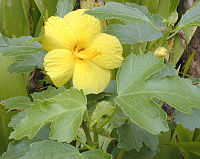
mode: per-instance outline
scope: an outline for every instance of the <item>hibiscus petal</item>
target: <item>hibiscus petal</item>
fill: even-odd
[[[99,34],[101,30],[100,21],[92,16],[83,13],[87,10],[83,9],[79,9],[75,11],[73,11],[67,14],[64,18],[64,19],[71,27],[76,37],[77,41],[77,49],[79,50],[85,48],[91,41],[93,39]]]
[[[81,60],[77,60],[73,76],[73,83],[74,87],[81,89],[83,89],[86,94],[93,93],[97,94],[104,90],[107,86],[110,80],[110,70],[104,69],[101,68],[92,63],[93,62]]]
[[[119,67],[123,59],[122,54],[123,50],[121,45],[118,39],[114,36],[109,35],[104,33],[101,33],[99,36],[92,41],[90,46],[87,49],[86,47],[86,52],[95,52],[95,50],[99,50],[100,53],[95,57],[90,60],[91,61],[97,65],[103,68],[107,69],[111,69]]]
[[[71,51],[62,49],[57,49],[53,50],[48,53],[47,54],[44,59],[44,66],[47,73],[48,74],[55,85],[55,86],[60,87],[62,86],[70,80],[73,74],[75,63],[75,61]]]
[[[67,49],[71,51],[73,50],[76,44],[76,39],[74,34],[70,27],[63,19],[63,18],[53,16],[48,19],[48,20],[45,24],[44,28],[45,30],[45,35],[43,39],[42,40],[42,44],[44,48],[48,51],[50,51],[56,49]]]

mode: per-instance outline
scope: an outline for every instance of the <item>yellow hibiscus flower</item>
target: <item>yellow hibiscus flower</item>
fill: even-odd
[[[69,13],[63,18],[53,16],[49,18],[44,27],[45,29],[45,35],[42,40],[42,44],[44,48],[48,51],[44,59],[44,65],[45,69],[53,82],[55,86],[60,87],[65,84],[72,78],[74,87],[79,89],[83,89],[86,94],[93,93],[98,93],[104,90],[107,86],[110,80],[110,69],[113,69],[119,67],[123,59],[122,56],[122,47],[119,41],[116,37],[103,33],[101,31],[100,21],[92,16],[83,13],[87,10],[81,9],[77,10]]]

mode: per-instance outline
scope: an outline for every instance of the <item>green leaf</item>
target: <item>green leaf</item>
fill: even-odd
[[[34,53],[30,55],[20,56],[16,57],[16,62],[15,62],[8,67],[7,71],[10,73],[17,73],[32,72],[36,66],[40,68],[43,66],[44,58],[44,57],[46,54],[46,52],[44,51],[40,52],[36,53],[38,54],[34,54]]]
[[[179,60],[181,57],[185,49],[185,46],[188,45],[191,39],[191,38],[194,34],[196,30],[196,26],[194,26],[190,27],[182,28],[182,30],[185,35],[185,39],[182,37],[178,35],[176,35],[174,41],[174,45],[173,43],[174,48],[172,56],[172,61],[171,61],[175,66],[176,64]]]
[[[183,27],[194,26],[198,25],[199,27],[200,23],[200,11],[199,13],[200,7],[200,2],[198,3],[193,7],[186,12],[183,16],[180,22],[180,23],[179,27],[181,28]]]
[[[158,147],[160,151],[155,155],[153,159],[162,159],[160,158],[165,159],[170,159],[169,156],[169,148],[168,144],[170,143],[171,137],[171,130],[170,130],[167,132],[162,133],[159,137],[159,143]]]
[[[15,113],[16,112],[11,112],[7,113],[5,107],[0,104],[0,112],[1,116],[0,114],[1,119],[0,122],[0,155],[1,157],[2,153],[6,151],[9,141],[9,137],[10,133],[12,130],[12,129],[8,127],[8,124],[11,118],[11,115],[12,117]]]
[[[14,128],[15,131],[11,133],[11,138],[20,139],[23,137],[28,136],[29,138],[33,138],[37,133],[40,129],[40,128],[49,123],[51,123],[51,129],[50,138],[53,139],[57,140],[60,142],[71,142],[76,134],[76,132],[82,121],[83,114],[86,108],[86,98],[83,93],[84,92],[81,92],[76,89],[68,89],[63,92],[49,99],[41,100],[36,100],[32,107],[27,110],[26,117],[21,120]]]
[[[18,75],[14,74],[10,74],[6,71],[9,65],[14,61],[12,57],[4,57],[1,52],[0,55],[0,98],[1,100],[5,100],[11,97],[20,96],[26,96],[27,94],[26,89],[26,85],[25,85],[23,76],[19,74]],[[8,127],[8,124],[12,115],[13,115],[17,112],[15,111],[7,113],[6,112],[5,107],[0,104],[0,112],[1,116],[0,125],[0,155],[5,151],[9,142],[9,138],[8,140],[9,135],[12,130],[12,129]]]
[[[117,128],[124,124],[125,122],[128,118],[127,117],[119,107],[118,106],[117,110],[113,116],[110,120],[110,121],[113,125],[116,129]]]
[[[96,94],[91,94],[87,95],[87,105],[88,113],[91,114],[92,114],[92,113],[95,109],[97,104],[99,103],[107,97],[111,96],[107,94],[109,93],[103,92],[102,93]]]
[[[57,89],[54,87],[50,87],[52,86],[48,87],[48,89],[41,92],[36,92],[30,95],[32,96],[34,100],[42,100],[49,99],[65,91],[65,88],[63,87],[61,87]]]
[[[12,128],[16,127],[16,125],[20,123],[20,121],[26,117],[27,110],[20,112],[12,117],[11,120],[8,125],[10,127],[14,127]]]
[[[174,67],[174,65],[170,63],[166,63],[164,67],[160,70],[154,74],[152,75],[155,76],[163,77],[166,76],[177,75],[176,70]]]
[[[95,16],[97,18],[111,19],[115,19],[124,21],[133,22],[150,21],[148,17],[139,10],[137,8],[133,8],[122,4],[120,3],[113,2],[109,2],[104,6],[103,6],[86,11],[85,13]]]
[[[30,11],[31,10],[27,9],[31,7],[29,1],[30,0],[1,0],[0,7],[0,33],[1,33],[6,36],[11,37],[27,36],[30,35],[30,23],[29,21],[31,17],[30,16]]]
[[[112,159],[112,156],[110,154],[106,153],[102,150],[91,150],[93,151],[88,151],[81,153],[81,155],[83,158],[84,159]]]
[[[103,116],[107,116],[111,114],[110,113],[114,110],[114,106],[112,106],[110,102],[108,102],[102,101],[102,102],[97,104],[96,107],[96,108],[93,112],[91,118],[92,121],[91,126],[92,126],[96,123],[100,123]]]
[[[126,150],[129,151],[132,149],[136,149],[138,152],[143,145],[143,143],[153,151],[155,151],[157,150],[157,146],[159,142],[158,141],[158,136],[153,135],[148,132],[145,130],[139,127],[135,124],[129,121],[129,122],[120,127],[117,131],[117,132],[119,136],[118,147]]]
[[[10,110],[22,108],[29,108],[31,103],[30,98],[23,96],[18,96],[16,97],[12,97],[6,100],[5,101],[6,108]]]
[[[134,149],[125,153],[124,158],[127,159],[144,159],[142,158],[147,159],[151,159],[157,152],[158,151],[153,151],[148,148],[145,146],[143,146],[138,153],[135,149]]]
[[[56,15],[62,17],[66,16],[65,15],[73,10],[74,4],[76,0],[58,0],[57,6],[57,10]]]
[[[155,40],[160,38],[164,34],[156,30],[147,22],[140,22],[134,23],[126,22],[126,25],[117,24],[113,24],[108,27],[105,32],[112,35],[116,36],[120,41],[121,43],[126,44],[134,44],[149,41]],[[151,21],[153,24],[158,26],[158,29],[166,25],[162,22],[162,21],[161,17],[157,15],[153,15],[151,18]]]
[[[110,154],[106,153],[102,150],[96,150],[88,151],[81,153],[79,153],[78,149],[69,144],[52,141],[48,140],[49,141],[44,141],[34,142],[30,140],[21,140],[23,141],[18,141],[12,142],[9,146],[8,150],[3,155],[0,159],[112,159],[112,157]]]
[[[186,128],[182,128],[184,127],[180,124],[176,127],[175,132],[177,136],[176,136],[179,142],[192,142],[193,134],[194,133]]]
[[[164,101],[173,107],[183,112],[188,113],[192,113],[191,107],[200,107],[199,91],[196,87],[192,85],[191,81],[184,79],[179,78],[178,76],[173,76],[157,77],[149,78],[164,67],[164,60],[160,58],[156,58],[153,54],[150,53],[138,56],[134,55],[129,55],[123,62],[119,70],[117,77],[117,87],[118,95],[115,99],[115,101],[122,109],[125,114],[135,123],[141,127],[145,129],[151,133],[156,135],[160,133],[160,131],[168,131],[168,126],[166,120],[166,114],[155,101],[156,100]]]
[[[8,72],[13,73],[19,73],[32,71],[35,67],[35,66],[42,67],[43,63],[44,55],[45,57],[46,52],[43,48],[42,45],[33,38],[29,36],[25,37],[17,38],[9,38],[1,36],[0,37],[0,52],[3,52],[3,55],[6,56],[11,56],[15,57],[16,61],[11,64],[8,69]]]
[[[38,8],[41,14],[41,16],[45,17],[45,14],[46,10],[44,0],[34,0],[34,1]]]
[[[4,56],[15,56],[13,57],[24,55],[29,55],[34,53],[35,54],[39,52],[44,51],[44,50],[41,44],[37,42],[32,42],[30,41],[34,39],[33,38],[29,36],[17,38],[9,38],[1,36],[0,37],[0,52],[2,52]]]
[[[148,17],[152,14],[148,11],[148,10],[146,6],[142,6],[138,5],[135,3],[126,3],[127,6],[134,8],[136,8],[141,12]]]
[[[30,145],[32,142],[31,140],[23,139],[24,140],[15,141],[11,142],[8,146],[8,147],[7,151],[3,153],[3,154],[0,158],[1,159],[18,159],[25,155],[25,153],[27,153],[30,149]]]
[[[188,128],[189,130],[194,131],[195,128],[200,128],[200,117],[199,119],[200,113],[200,109],[194,108],[193,109],[193,113],[191,114],[186,114],[181,112],[177,110],[174,111],[174,119],[177,124],[182,124],[184,128]]]
[[[200,150],[199,152],[200,148],[200,142],[184,142],[180,143],[176,143],[172,144],[173,146],[180,147],[185,150],[194,154],[200,156]]]
[[[30,151],[28,152],[22,157],[19,159],[57,159],[79,159],[79,153],[77,149],[71,145],[70,144],[60,143],[53,141],[43,141],[39,142],[36,142],[30,145]]]
[[[176,12],[177,8],[179,4],[179,1],[181,0],[170,0],[169,8],[169,12],[170,14],[174,12]]]

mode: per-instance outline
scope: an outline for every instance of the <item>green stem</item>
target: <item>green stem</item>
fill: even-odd
[[[174,33],[168,37],[167,36],[167,40],[172,38],[173,37],[179,32],[180,28],[177,28],[173,31]]]
[[[159,47],[161,47],[165,46],[167,39],[168,35],[169,37],[170,31],[170,27],[168,27],[166,31],[162,37],[159,43]]]
[[[140,54],[142,54],[141,43],[138,43],[138,46]]]
[[[93,148],[88,145],[81,140],[77,137],[75,137],[75,141],[76,140],[79,142],[89,150],[93,150]]]
[[[163,32],[155,26],[153,25],[151,21],[148,21],[149,24],[156,30],[160,32]]]
[[[120,149],[120,150],[116,159],[123,159],[123,157],[126,151],[124,150],[126,149]]]
[[[100,124],[99,128],[100,130],[103,129],[104,126],[108,123],[115,113],[117,111],[118,105],[115,105],[115,107],[109,116]]]
[[[95,148],[99,148],[98,137],[98,133],[96,125],[96,123],[93,127],[94,133],[93,131],[94,135],[94,144]]]
[[[86,124],[84,120],[82,123],[82,127],[84,131],[87,141],[87,142],[89,145],[92,144],[92,137],[91,137],[89,129]]]
[[[89,117],[87,109],[86,108],[85,114],[86,122],[87,120],[88,124],[91,124],[91,121]]]

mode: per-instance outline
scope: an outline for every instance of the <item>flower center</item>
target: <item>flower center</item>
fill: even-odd
[[[75,46],[73,54],[74,54],[75,58],[77,58],[83,60],[88,60],[93,58],[100,54],[101,54],[101,49],[100,48],[93,51],[85,50],[87,49],[82,49],[78,50],[76,46]]]

